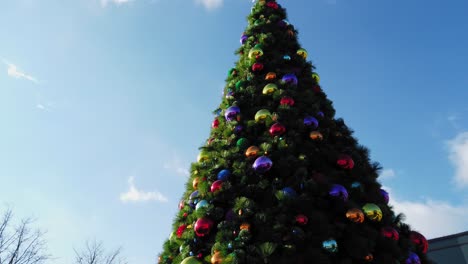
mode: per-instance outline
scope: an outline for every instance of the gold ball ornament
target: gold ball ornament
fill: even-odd
[[[276,79],[277,75],[276,77],[276,73],[272,72],[270,72],[266,74],[265,80],[272,80]]]
[[[271,117],[271,114],[269,110],[265,109],[262,109],[258,111],[255,116],[255,121],[257,122],[261,122],[265,121],[268,117]]]
[[[198,183],[199,185],[200,180],[197,176],[195,179],[194,177],[192,184],[194,189],[196,190],[198,187]]]
[[[320,141],[323,140],[323,136],[320,132],[316,131],[311,131],[313,132],[310,132],[309,136],[312,140],[316,141]]]
[[[276,84],[271,83],[269,84],[268,84],[264,87],[262,92],[264,95],[268,95],[274,93],[278,88]]]
[[[217,251],[212,255],[211,260],[211,264],[222,264],[223,262],[223,258],[220,251]]]
[[[260,149],[256,146],[250,146],[246,151],[245,153],[246,157],[250,158],[254,158],[258,156]]]
[[[357,208],[354,208],[347,211],[346,216],[350,221],[357,223],[363,223],[365,218],[364,214],[361,210]]]
[[[381,210],[377,205],[372,203],[368,203],[363,206],[363,210],[365,215],[371,220],[374,221],[379,222],[382,220],[383,214]]]

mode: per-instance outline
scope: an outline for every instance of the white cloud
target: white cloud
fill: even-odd
[[[427,199],[422,202],[416,202],[400,200],[396,199],[392,194],[390,204],[394,206],[395,211],[399,213],[403,213],[406,217],[405,223],[410,224],[413,229],[419,231],[429,239],[461,232],[468,230],[468,222],[465,220],[468,219],[468,205],[453,205],[445,201],[438,201]]]
[[[188,166],[183,165],[179,157],[175,154],[174,153],[172,160],[165,162],[164,167],[165,169],[170,170],[182,176],[187,176],[189,175]]]
[[[379,176],[381,176],[378,178],[383,179],[387,179],[394,178],[396,175],[395,171],[392,169],[386,169],[382,171]]]
[[[196,3],[199,4],[203,5],[207,10],[213,10],[217,8],[220,8],[223,4],[223,0],[195,0]]]
[[[456,184],[460,187],[468,187],[468,132],[463,132],[458,135],[447,143],[449,148],[449,158],[455,166],[455,180]]]
[[[133,176],[129,178],[128,182],[129,186],[129,190],[126,192],[121,194],[119,199],[123,202],[145,202],[150,201],[167,202],[168,198],[159,192],[155,191],[149,192],[142,191],[137,189],[134,183],[134,178]]]
[[[120,5],[131,2],[132,1],[134,0],[101,0],[101,5],[104,7],[106,7],[109,3],[113,4]]]
[[[15,65],[4,60],[3,59],[4,65],[5,63],[8,67],[7,70],[7,74],[11,77],[19,79],[25,79],[31,81],[35,83],[39,83],[37,79],[34,77],[30,75],[29,75],[22,71]]]

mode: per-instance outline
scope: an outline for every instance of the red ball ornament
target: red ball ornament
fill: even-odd
[[[337,165],[342,168],[345,169],[353,169],[355,164],[351,157],[348,155],[340,155],[337,161]]]
[[[307,225],[308,221],[308,217],[302,214],[300,214],[296,216],[296,223],[300,225]]]
[[[286,132],[286,128],[281,124],[280,123],[276,123],[272,125],[269,131],[272,136],[279,136],[285,133]]]
[[[385,227],[381,229],[381,233],[384,237],[397,241],[399,240],[399,235],[398,231],[391,227]]]
[[[185,201],[183,200],[182,199],[179,203],[179,207],[178,205],[180,211],[181,210],[183,209],[185,205]]]
[[[256,72],[259,71],[263,70],[264,66],[262,63],[254,63],[252,66],[252,71]]]
[[[283,106],[293,106],[295,102],[293,98],[286,96],[284,97],[280,100],[280,104]]]
[[[218,128],[220,123],[220,122],[216,117],[212,123],[212,128]]]
[[[188,225],[183,225],[179,226],[176,232],[177,237],[180,238],[182,237],[184,231],[186,230],[187,226]]]
[[[416,245],[418,249],[422,251],[423,253],[427,253],[428,248],[428,244],[427,240],[423,235],[418,232],[414,231],[411,231],[410,235],[410,239],[412,242],[412,243]]]
[[[213,182],[211,186],[211,192],[216,192],[220,190],[221,190],[223,183],[223,181],[222,180],[218,180],[214,182]]]
[[[213,226],[213,222],[211,219],[204,217],[197,220],[194,226],[194,230],[197,236],[202,237],[203,237],[209,234]]]
[[[278,5],[276,2],[268,2],[266,5],[271,8],[276,9],[278,9],[279,6]]]

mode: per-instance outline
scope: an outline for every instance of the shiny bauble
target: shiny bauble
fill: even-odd
[[[245,34],[243,34],[240,39],[240,43],[243,44],[245,44],[247,42],[248,38],[249,37]]]
[[[220,123],[220,122],[217,118],[213,120],[212,124],[212,128],[218,128]]]
[[[373,221],[378,222],[379,222],[382,220],[383,214],[381,210],[377,205],[372,203],[367,203],[369,204],[365,204],[362,209],[367,218],[368,218]]]
[[[326,251],[330,253],[337,253],[338,251],[338,245],[336,240],[332,239],[324,241],[323,240],[322,247],[325,251]]]
[[[329,192],[330,196],[337,198],[343,201],[347,201],[348,199],[348,193],[345,187],[341,185],[337,184],[333,184]]]
[[[267,95],[269,95],[275,92],[278,88],[276,84],[270,83],[271,84],[267,84],[263,89],[262,94]]]
[[[325,114],[321,111],[320,111],[315,115],[318,116],[320,118],[324,118],[325,116]]]
[[[338,157],[337,164],[340,167],[344,169],[349,169],[347,170],[353,169],[355,164],[354,163],[353,159],[348,155],[343,154]]]
[[[380,189],[380,192],[383,198],[385,203],[388,204],[389,202],[389,193],[386,191],[382,189]]]
[[[202,150],[199,154],[197,158],[197,161],[200,162],[204,162],[208,160],[209,158],[209,156],[207,152]]]
[[[214,182],[213,182],[210,189],[212,193],[213,192],[214,193],[221,190],[223,185],[223,181],[219,180],[218,180]]]
[[[244,88],[245,83],[246,82],[239,80],[241,81],[236,82],[235,86],[236,90],[240,90],[243,86]]]
[[[427,240],[423,235],[418,232],[414,231],[411,231],[410,234],[410,239],[414,245],[416,245],[419,250],[424,253],[427,253],[428,248],[428,244]]]
[[[275,80],[276,78],[276,73],[272,72],[270,72],[266,74],[265,80]]]
[[[293,198],[297,197],[297,193],[296,192],[293,188],[289,187],[286,187],[282,189],[282,192],[285,197],[290,199]]]
[[[296,76],[297,75],[291,74],[287,74],[283,76],[282,81],[283,84],[296,85],[298,84],[298,80]]]
[[[298,55],[304,59],[307,59],[308,54],[306,50],[301,48],[301,50],[300,48],[297,52],[297,56]]]
[[[192,184],[193,188],[196,190],[198,187],[199,182],[200,184],[200,178],[197,177],[193,179]]]
[[[288,61],[292,59],[291,58],[289,55],[285,55],[284,54],[283,59]]]
[[[315,129],[318,128],[319,124],[319,121],[314,117],[310,116],[306,116],[303,121],[304,125],[311,128],[311,129]]]
[[[311,132],[310,132],[309,136],[312,140],[317,141],[319,141],[323,140],[323,135],[318,131],[313,131]]]
[[[228,180],[231,174],[231,172],[229,170],[225,169],[218,172],[217,177],[218,180],[224,181]]]
[[[179,210],[182,210],[184,208],[185,204],[184,200],[182,200],[180,201],[178,206]]]
[[[312,79],[317,83],[321,82],[320,81],[320,78],[318,74],[316,73],[312,73]]]
[[[365,219],[364,213],[360,209],[356,208],[352,208],[347,211],[346,214],[347,219],[355,223],[363,223]]]
[[[258,111],[255,116],[255,121],[258,122],[262,122],[269,117],[271,118],[271,114],[269,110],[265,109],[262,109]]]
[[[261,156],[256,159],[253,165],[253,169],[258,173],[264,173],[270,170],[273,165],[273,163],[270,158],[269,158],[266,156]]]
[[[224,259],[222,256],[221,252],[220,251],[216,251],[212,256],[210,262],[211,260],[211,264],[222,264]]]
[[[256,146],[250,146],[246,151],[245,153],[246,157],[251,158],[257,157],[259,153],[260,149]]]
[[[233,77],[237,75],[237,69],[233,68],[232,68],[228,71],[228,75]]]
[[[180,264],[202,264],[202,262],[197,259],[198,258],[192,256],[192,257],[185,258]]]
[[[239,229],[241,230],[245,230],[250,231],[251,225],[248,223],[245,222],[241,224]]]
[[[381,230],[381,232],[382,236],[383,236],[390,239],[397,241],[399,240],[399,234],[397,230],[395,228],[391,227],[383,227]]]
[[[308,217],[302,214],[300,214],[295,217],[295,219],[297,224],[302,225],[302,226],[307,225],[308,221]]]
[[[254,72],[258,72],[262,70],[263,70],[264,66],[262,63],[257,63],[259,62],[255,63],[252,66],[252,71]]]
[[[197,204],[199,197],[199,193],[197,189],[196,191],[192,192],[189,197],[188,203],[190,207],[195,208],[196,202]]]
[[[366,262],[371,262],[375,259],[374,258],[372,254],[369,254],[365,256],[364,259]]]
[[[227,121],[232,121],[237,119],[237,117],[240,113],[240,108],[237,106],[232,106],[227,109],[226,109],[225,113],[225,117]]]
[[[194,230],[197,236],[199,237],[203,237],[209,234],[213,226],[213,222],[211,219],[204,217],[197,220],[194,226]]]
[[[238,147],[241,149],[243,149],[247,148],[247,147],[249,144],[249,140],[246,138],[241,138],[237,140],[236,145]]]
[[[280,105],[283,106],[293,106],[295,103],[294,99],[288,96],[284,96],[286,97],[282,97],[280,101]]]
[[[419,257],[416,253],[412,252],[411,251],[408,257],[405,262],[407,264],[421,264],[421,261]]]
[[[185,231],[187,227],[187,225],[182,225],[180,226],[179,226],[176,232],[176,236],[179,238],[181,238],[183,234],[184,230]]]
[[[278,9],[279,7],[279,6],[276,2],[272,1],[274,2],[268,2],[267,1],[266,6],[271,8],[274,9]]]
[[[263,50],[259,47],[256,47],[252,48],[249,52],[248,58],[252,59],[258,58],[264,55]]]
[[[209,206],[209,202],[205,200],[200,200],[202,201],[199,201],[196,205],[195,209],[198,210],[203,208],[207,208]]]
[[[285,126],[279,123],[275,123],[270,127],[269,132],[271,136],[278,136],[283,135],[286,131],[286,130]]]

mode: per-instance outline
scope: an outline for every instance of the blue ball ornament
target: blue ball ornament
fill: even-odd
[[[386,204],[390,203],[389,202],[389,193],[386,191],[382,189],[380,189],[380,192]]]
[[[243,126],[241,125],[237,125],[234,127],[234,131],[233,131],[236,135],[240,134],[243,130]]]
[[[219,180],[224,181],[228,180],[229,176],[230,178],[231,172],[229,170],[225,169],[222,170],[218,173],[217,178]]]
[[[232,121],[237,119],[237,117],[240,113],[240,108],[237,106],[230,106],[225,112],[225,117],[227,121]]]
[[[304,122],[303,122],[305,126],[310,127],[313,129],[314,129],[318,128],[319,124],[319,121],[314,117],[310,116],[306,116],[304,119]]]
[[[287,74],[282,77],[282,83],[285,84],[296,85],[298,84],[298,80],[296,76],[297,75],[291,74]]]
[[[205,208],[209,206],[209,205],[208,201],[204,200],[200,200],[196,205],[195,209],[198,210],[202,208]]]
[[[283,58],[285,60],[289,60],[287,61],[291,60],[291,57],[288,55],[284,55]]]
[[[273,164],[273,162],[269,158],[265,156],[262,156],[258,158],[254,161],[253,168],[257,173],[264,173],[270,170]]]
[[[421,264],[421,261],[419,257],[416,253],[412,252],[411,251],[408,258],[407,258],[405,263],[408,264]]]
[[[335,184],[333,184],[329,192],[330,195],[334,197],[338,198],[344,201],[347,201],[348,199],[348,193],[345,187],[341,185]]]
[[[198,190],[195,191],[190,194],[188,203],[190,207],[195,208],[196,203],[198,202],[199,194]]]
[[[322,245],[323,249],[330,253],[337,253],[338,251],[338,245],[336,240],[332,239],[324,241],[323,241]]]
[[[293,188],[289,187],[286,187],[282,189],[283,194],[287,197],[289,198],[293,198],[297,197],[297,193],[296,192]]]

